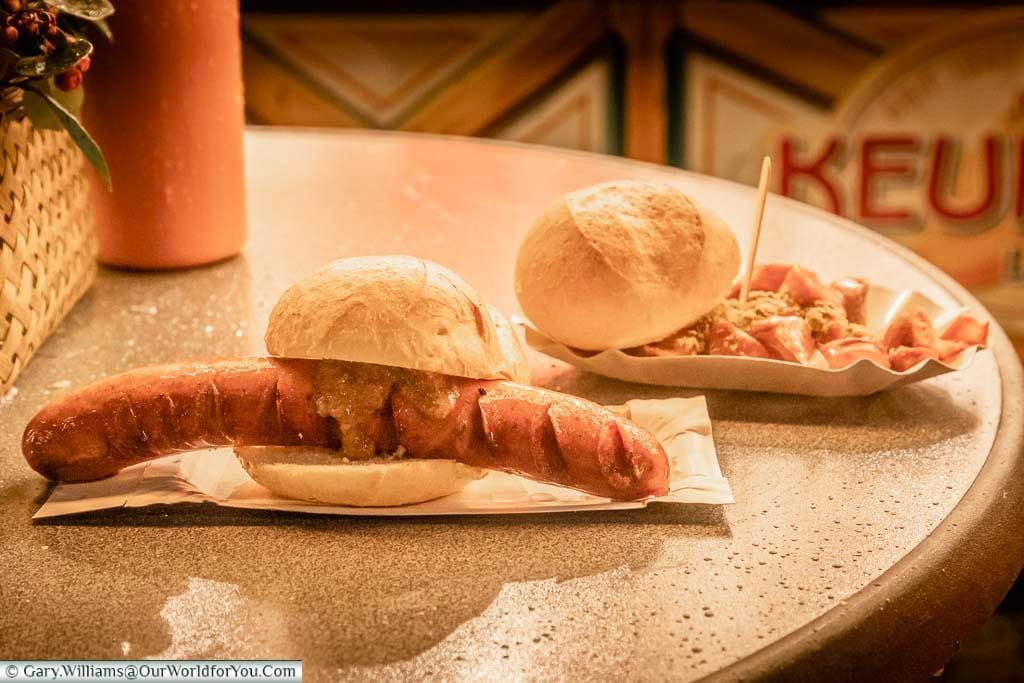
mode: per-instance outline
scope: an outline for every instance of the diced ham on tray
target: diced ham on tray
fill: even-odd
[[[767,358],[772,357],[767,348],[758,340],[729,322],[723,320],[715,323],[711,326],[708,336],[708,355],[741,356]]]
[[[967,313],[961,313],[949,323],[941,335],[941,339],[962,343],[968,346],[982,345],[986,344],[989,332],[989,323],[980,321]]]
[[[864,325],[867,321],[867,311],[866,304],[868,288],[868,284],[866,280],[859,278],[845,278],[832,283],[832,287],[841,294],[844,308],[848,321],[855,324]]]
[[[926,347],[914,347],[900,346],[888,351],[888,356],[892,369],[901,372],[907,370],[921,362],[928,359],[939,359],[939,353],[934,349]]]
[[[861,278],[844,278],[827,285],[813,271],[797,265],[770,263],[757,266],[752,275],[749,301],[739,302],[740,284],[734,285],[727,299],[701,320],[661,341],[625,351],[640,356],[719,355],[771,358],[822,368],[842,369],[862,359],[898,371],[904,371],[927,359],[950,360],[969,347],[985,345],[990,325],[965,312],[956,317],[939,333],[930,317],[921,309],[911,308],[901,313],[881,332],[866,329],[869,283]]]
[[[802,307],[811,306],[819,302],[831,302],[843,305],[843,295],[836,288],[824,284],[815,273],[799,266],[793,266],[787,274],[778,290],[776,290],[790,295],[795,302]]]
[[[867,359],[882,367],[889,368],[891,364],[888,357],[873,339],[851,337],[837,340],[823,344],[820,349],[830,368],[837,369],[844,368],[862,359]]]
[[[755,322],[750,327],[750,334],[764,345],[775,358],[803,364],[810,363],[816,350],[816,346],[808,325],[802,318],[794,316],[778,316]]]

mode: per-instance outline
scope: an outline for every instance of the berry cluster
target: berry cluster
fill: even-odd
[[[16,53],[22,57],[39,56],[46,57],[78,40],[76,36],[64,30],[59,21],[59,11],[38,0],[0,0],[0,45]],[[54,81],[57,87],[66,91],[75,89],[81,84],[84,73],[88,70],[90,63],[87,56],[69,69],[54,76]]]
[[[65,130],[109,187],[109,171],[101,151],[79,120],[83,100],[81,87],[84,75],[89,69],[93,43],[90,37],[100,37],[110,40],[112,36],[107,20],[115,11],[111,0],[0,0],[0,138],[5,133],[7,122],[28,120],[34,127],[41,129]]]
[[[62,90],[67,91],[73,90],[81,85],[84,73],[88,70],[91,64],[90,56],[86,56],[77,63],[69,70],[57,74],[54,78],[55,85]]]

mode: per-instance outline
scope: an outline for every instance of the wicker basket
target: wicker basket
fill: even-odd
[[[90,208],[88,184],[83,174],[84,157],[67,134],[61,131],[36,130],[28,119],[20,116],[9,105],[0,115],[0,297],[0,392],[6,392],[34,353],[95,279],[96,269],[96,244]]]

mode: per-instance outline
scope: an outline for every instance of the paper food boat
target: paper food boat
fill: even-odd
[[[686,504],[727,504],[735,501],[719,466],[705,399],[700,396],[687,398],[639,399],[608,408],[651,432],[665,448],[672,470],[669,494],[643,501],[615,501],[494,471],[454,495],[418,504],[396,507],[346,507],[279,498],[252,480],[229,449],[187,453],[129,467],[113,477],[95,482],[57,485],[33,518],[37,520],[118,508],[131,508],[188,503],[209,503],[223,507],[333,515],[388,517],[515,514],[636,509],[652,502]]]
[[[619,380],[646,384],[711,389],[755,391],[829,397],[860,396],[919,381],[969,367],[980,347],[969,347],[948,361],[925,360],[904,371],[894,371],[862,358],[844,369],[822,369],[779,360],[747,357],[721,356],[637,357],[613,348],[588,356],[547,338],[527,324],[525,334],[528,344],[538,351],[590,372]],[[867,295],[867,326],[874,331],[881,331],[903,310],[916,306],[931,316],[937,329],[941,329],[963,309],[945,309],[918,292],[911,290],[894,291],[872,284]]]

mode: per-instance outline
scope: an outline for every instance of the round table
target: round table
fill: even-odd
[[[510,276],[518,239],[540,208],[564,191],[611,178],[661,179],[676,184],[713,207],[745,238],[753,191],[677,170],[598,156],[475,140],[382,133],[255,130],[247,138],[250,242],[240,258],[192,271],[151,274],[103,271],[89,294],[39,352],[0,409],[0,656],[23,658],[299,658],[310,680],[427,677],[446,679],[785,679],[914,678],[934,673],[992,612],[1024,562],[1021,367],[1002,331],[965,371],[863,399],[821,399],[735,392],[706,392],[721,464],[738,501],[732,506],[653,505],[641,511],[460,518],[360,519],[236,511],[204,506],[120,510],[44,524],[29,521],[50,489],[20,458],[19,437],[26,420],[53,394],[146,363],[263,353],[262,335],[270,308],[286,285],[333,258],[366,253],[411,253],[452,266],[494,304],[516,311]],[[963,289],[917,257],[866,230],[804,205],[772,196],[767,211],[761,258],[803,262],[827,276],[857,274],[896,288],[914,287],[942,305],[978,305]],[[692,395],[691,391],[629,385],[592,376],[534,354],[535,381],[607,402],[638,396]]]

